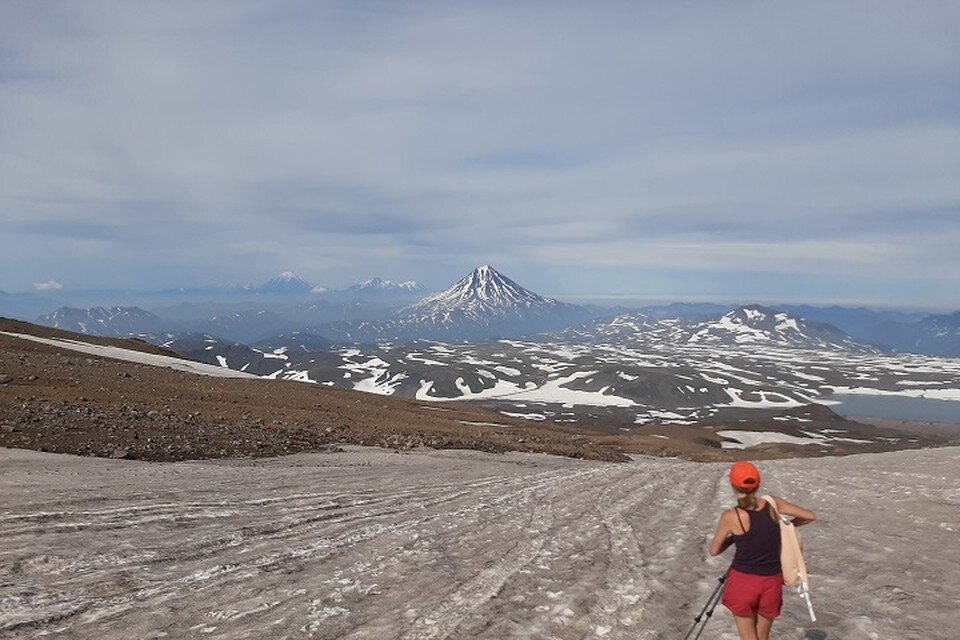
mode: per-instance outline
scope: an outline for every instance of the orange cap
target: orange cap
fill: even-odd
[[[730,470],[729,475],[730,483],[736,488],[749,491],[757,488],[760,484],[760,473],[756,466],[749,462],[745,461],[738,461],[733,464]]]

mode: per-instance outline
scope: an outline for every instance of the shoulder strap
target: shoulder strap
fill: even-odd
[[[742,535],[746,533],[746,529],[743,524],[740,515],[740,511],[739,507],[734,507],[735,512],[743,534],[738,535]]]
[[[777,520],[780,521],[780,514],[777,508],[775,499],[769,494],[765,494],[761,496],[761,499],[765,500],[767,503],[773,510]]]

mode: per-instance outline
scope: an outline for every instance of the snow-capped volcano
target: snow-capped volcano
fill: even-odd
[[[451,287],[441,292],[427,297],[401,310],[387,332],[399,338],[422,337],[465,340],[524,335],[566,327],[582,322],[590,314],[584,307],[562,303],[529,291],[487,264],[475,269]]]
[[[476,269],[445,291],[429,296],[400,310],[391,318],[377,322],[364,322],[351,326],[324,328],[324,334],[338,341],[361,342],[381,340],[402,340],[419,338],[457,340],[478,340],[500,337],[515,337],[568,327],[584,321],[591,313],[583,307],[563,303],[539,295],[524,288],[488,265]]]
[[[280,274],[274,278],[257,287],[256,291],[263,293],[273,293],[296,294],[309,292],[313,290],[313,285],[301,278],[291,271],[287,271]]]
[[[423,316],[432,316],[458,314],[474,320],[487,320],[493,317],[522,314],[526,312],[547,312],[566,306],[553,299],[541,296],[524,288],[489,265],[485,265],[477,268],[445,291],[429,296],[405,309],[406,315]]]

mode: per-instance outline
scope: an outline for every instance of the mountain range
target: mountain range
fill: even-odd
[[[946,355],[960,355],[960,312],[950,314],[930,315],[914,322],[903,322],[889,321],[871,329],[869,335],[873,342],[898,351]]]
[[[348,345],[310,345],[311,336],[291,335],[250,346],[228,343],[212,336],[176,337],[167,342],[153,341],[198,360],[266,377],[315,383],[327,386],[427,400],[476,400],[498,405],[507,415],[534,420],[604,424],[641,424],[664,421],[688,425],[700,420],[739,419],[738,411],[756,409],[793,410],[814,402],[830,402],[831,394],[854,388],[874,394],[921,393],[948,394],[960,375],[960,365],[955,360],[889,353],[854,341],[835,328],[763,307],[746,305],[708,321],[657,320],[638,314],[591,320],[576,327],[519,338],[459,342],[430,340],[387,341]],[[797,414],[773,419],[806,423],[811,417]]]
[[[622,314],[610,319],[602,319],[560,332],[557,336],[571,342],[591,344],[612,342],[630,344],[639,341],[681,347],[690,345],[731,347],[756,345],[814,350],[825,349],[855,353],[879,353],[879,348],[855,340],[845,333],[832,325],[810,321],[791,314],[759,305],[747,305],[703,321],[671,318],[657,319],[638,313]]]
[[[39,324],[53,328],[94,335],[112,337],[126,336],[132,334],[151,333],[170,329],[170,322],[148,311],[135,307],[118,307],[96,307],[84,309],[62,307],[51,313],[43,316],[39,320]]]
[[[433,339],[463,341],[529,335],[569,326],[587,320],[592,315],[588,309],[542,296],[524,288],[489,265],[485,265],[475,269],[449,288],[398,310],[391,318],[380,321],[327,327],[325,335],[338,342],[368,342],[380,340],[394,340]]]
[[[724,417],[743,409],[790,409],[806,405],[839,390],[873,385],[880,394],[925,388],[940,392],[953,378],[951,361],[899,355],[856,340],[835,326],[760,305],[739,306],[707,319],[656,317],[637,312],[597,315],[597,310],[561,302],[532,292],[486,264],[474,270],[447,289],[402,307],[381,308],[382,318],[321,320],[350,309],[371,312],[361,301],[343,304],[322,300],[264,305],[252,301],[240,309],[224,305],[198,323],[189,317],[197,308],[176,308],[181,315],[161,331],[165,317],[136,308],[65,309],[42,319],[45,325],[107,335],[130,333],[193,359],[263,377],[316,383],[328,386],[435,401],[465,399],[499,403],[507,413],[533,420],[584,421],[639,424],[667,420],[684,424]],[[925,334],[937,339],[937,348],[957,344],[959,314],[924,319]],[[924,373],[915,379],[893,374],[916,361]],[[703,314],[705,307],[686,309]]]
[[[677,332],[687,341],[746,343],[768,333],[812,347],[815,341],[834,346],[857,343],[886,349],[941,355],[960,355],[960,313],[933,315],[845,307],[779,306],[776,310],[753,305],[754,313],[762,313],[768,326],[761,326],[738,307],[708,303],[680,303],[646,306],[637,311],[614,310],[563,303],[528,290],[487,264],[472,271],[446,290],[426,296],[420,284],[373,278],[338,291],[318,292],[319,288],[288,271],[258,286],[244,289],[249,297],[233,300],[218,297],[163,306],[112,306],[81,308],[66,305],[38,318],[43,325],[106,335],[177,333],[209,335],[235,343],[256,344],[296,332],[320,337],[305,342],[315,348],[325,344],[352,344],[386,340],[434,339],[456,341],[527,336],[545,332],[568,330],[586,339],[590,330],[599,334],[626,333],[639,324],[672,340]],[[731,314],[724,329],[693,326]],[[23,296],[3,294],[0,303],[23,300]],[[776,318],[777,313],[789,316],[797,325]]]

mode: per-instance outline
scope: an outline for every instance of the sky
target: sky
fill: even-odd
[[[461,2],[286,1],[46,2],[3,0],[0,4],[0,290],[41,292],[117,288],[149,289],[259,282],[288,269],[318,285],[339,288],[377,275],[443,289],[477,265],[490,264],[531,290],[550,295],[756,302],[786,301],[960,310],[960,15],[958,2]]]

